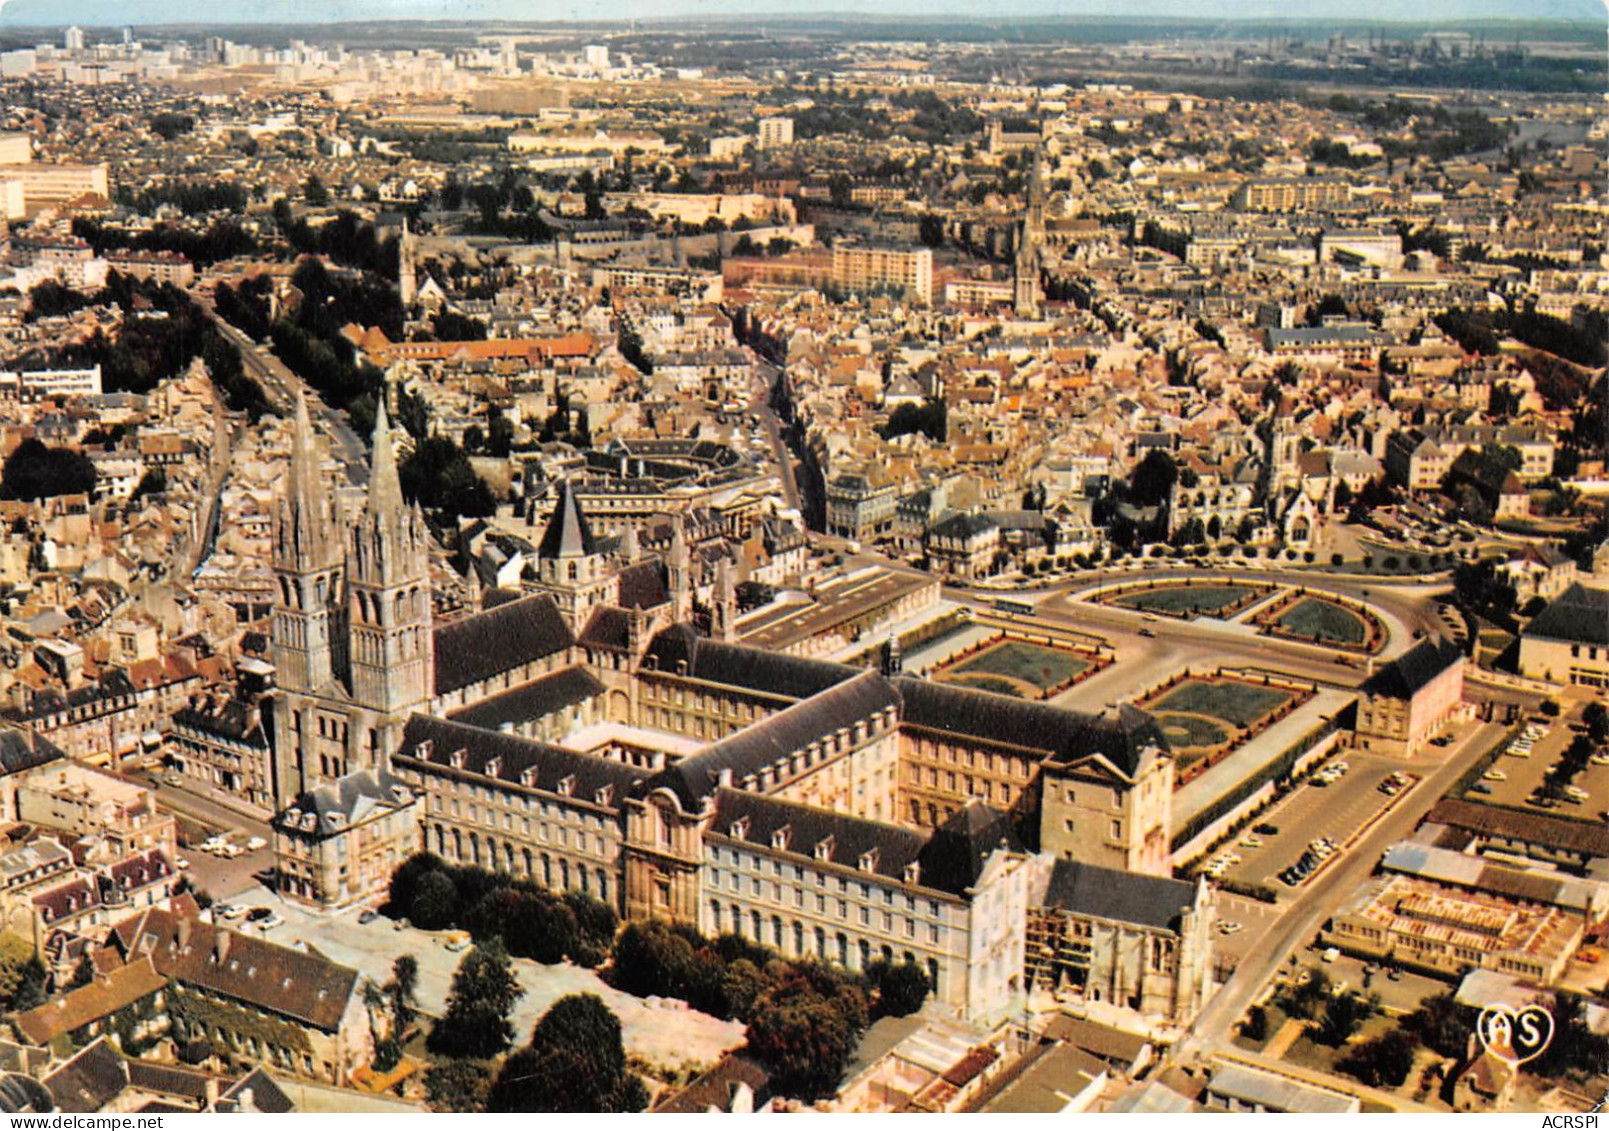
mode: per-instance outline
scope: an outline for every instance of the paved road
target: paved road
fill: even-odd
[[[1289,955],[1301,950],[1324,921],[1368,878],[1387,845],[1404,838],[1465,770],[1496,743],[1506,729],[1489,723],[1472,733],[1462,744],[1451,749],[1446,761],[1435,769],[1337,863],[1313,879],[1272,930],[1259,952],[1241,963],[1227,985],[1223,986],[1196,1020],[1189,1035],[1176,1046],[1169,1059],[1182,1063],[1210,1055],[1226,1046],[1234,1024]]]
[[[758,358],[756,368],[760,376],[756,381],[751,397],[750,411],[760,416],[778,467],[786,500],[790,507],[802,511],[802,503],[793,466],[793,454],[782,438],[780,421],[771,403],[771,391],[780,373],[780,368]]]
[[[239,349],[246,373],[258,382],[277,409],[289,414],[298,390],[305,397],[315,426],[325,433],[331,444],[332,453],[342,465],[350,483],[359,486],[366,484],[368,476],[367,447],[351,428],[345,414],[329,407],[320,396],[287,367],[268,349],[261,347],[248,336],[218,315],[209,294],[192,292],[196,302],[213,320],[219,331]]]

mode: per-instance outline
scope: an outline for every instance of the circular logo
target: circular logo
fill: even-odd
[[[1476,1032],[1483,1046],[1489,1051],[1516,1066],[1534,1059],[1547,1048],[1554,1035],[1554,1017],[1542,1005],[1530,1004],[1517,1011],[1501,1005],[1489,1006],[1480,1013],[1476,1026]]]

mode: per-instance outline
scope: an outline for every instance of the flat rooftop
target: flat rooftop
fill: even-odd
[[[938,579],[926,574],[877,566],[870,566],[818,586],[811,600],[799,603],[779,603],[768,606],[740,620],[738,626],[742,644],[785,652],[803,642],[838,629],[930,587],[937,593]]]

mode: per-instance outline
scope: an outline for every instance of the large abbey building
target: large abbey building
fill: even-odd
[[[596,537],[571,490],[562,489],[520,593],[494,591],[481,611],[438,624],[432,620],[425,523],[402,498],[384,412],[376,427],[373,473],[361,514],[342,518],[327,504],[305,410],[298,408],[291,474],[275,526],[279,593],[272,624],[279,688],[274,711],[275,841],[281,888],[287,897],[330,909],[380,897],[396,865],[419,849],[601,899],[629,917],[667,917],[860,969],[881,956],[926,968],[938,998],[971,1018],[998,1018],[1019,1007],[1030,982],[1085,985],[1087,995],[1180,1021],[1194,1015],[1209,991],[1212,891],[1170,879],[1168,838],[1175,763],[1146,714],[1126,707],[1093,716],[904,676],[891,654],[878,670],[775,653],[736,643],[735,577],[723,561],[713,584],[696,592],[680,530],[664,554],[643,555],[632,536]],[[1055,963],[1027,954],[1030,925],[1039,935],[1100,940],[1089,948],[1059,946]],[[692,628],[696,603],[709,631]]]

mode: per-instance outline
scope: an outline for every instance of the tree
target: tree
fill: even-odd
[[[390,1002],[394,1034],[400,1039],[412,1023],[417,1010],[418,961],[412,954],[405,954],[396,958],[392,967],[392,976],[384,988]]]
[[[1178,475],[1176,463],[1170,454],[1158,448],[1150,449],[1129,477],[1129,500],[1137,506],[1148,507],[1161,505],[1168,500]]]
[[[770,992],[757,1003],[749,1027],[749,1048],[771,1071],[773,1084],[780,1093],[805,1099],[812,1099],[829,1094],[836,1088],[861,1034],[849,1002],[821,994],[807,978],[793,977]]]
[[[487,1068],[473,1061],[465,1060],[452,1060],[432,1067],[423,1075],[427,1098],[433,1109],[439,1112],[473,1113],[484,1110],[491,1081]]]
[[[638,1077],[627,1072],[620,1021],[595,994],[573,994],[560,999],[544,1014],[535,1028],[529,1044],[508,1058],[492,1087],[486,1109],[495,1112],[574,1112],[597,1113],[639,1111],[646,1105],[647,1093]]]
[[[515,1004],[525,991],[515,979],[508,954],[499,937],[477,945],[466,954],[454,975],[444,1014],[432,1030],[428,1043],[432,1052],[452,1056],[489,1057],[503,1052],[512,1040],[513,1032],[509,1017]]]
[[[46,997],[46,984],[48,977],[46,969],[37,955],[32,955],[23,967],[20,979],[12,995],[10,1006],[11,1011],[22,1012],[35,1008],[45,1003]]]
[[[1267,1013],[1262,1005],[1253,1005],[1248,1010],[1244,1021],[1241,1026],[1241,1034],[1253,1042],[1260,1042],[1266,1039],[1268,1035],[1268,1022]]]
[[[1609,742],[1609,709],[1599,702],[1594,701],[1588,704],[1583,711],[1582,720],[1592,741],[1599,745]]]
[[[877,1006],[882,1015],[900,1017],[909,1015],[920,1009],[930,989],[927,973],[916,963],[908,961],[896,965],[880,961],[868,969],[868,980],[878,991]]]
[[[1405,1082],[1412,1069],[1415,1045],[1413,1036],[1399,1028],[1359,1044],[1337,1062],[1337,1067],[1371,1088],[1379,1086],[1399,1087]]]
[[[1592,1031],[1587,1024],[1583,999],[1576,994],[1562,991],[1555,993],[1551,1007],[1554,1023],[1554,1036],[1544,1051],[1532,1062],[1531,1069],[1537,1076],[1549,1077],[1572,1075],[1589,1076],[1601,1073],[1609,1060],[1609,1038]]]
[[[413,924],[423,930],[438,930],[450,926],[456,918],[459,900],[457,888],[451,875],[444,871],[433,871],[420,880],[409,910],[409,917]]]
[[[329,193],[319,176],[315,173],[308,176],[303,186],[303,198],[310,207],[323,207],[329,204],[330,198]]]
[[[96,480],[95,466],[88,457],[67,449],[49,447],[37,439],[31,438],[22,442],[7,459],[0,474],[0,499],[29,501],[66,495],[92,493]]]
[[[131,496],[131,500],[137,500],[148,495],[161,494],[167,490],[167,477],[164,469],[160,467],[155,467],[146,471],[137,485]]]
[[[1331,997],[1325,1008],[1323,1018],[1318,1027],[1318,1040],[1334,1048],[1343,1045],[1376,1010],[1375,1003],[1355,991],[1349,990]]]
[[[1470,1037],[1474,1031],[1475,1011],[1458,1003],[1452,993],[1442,993],[1423,999],[1418,1009],[1403,1019],[1403,1027],[1417,1036],[1420,1042],[1439,1055],[1451,1058],[1460,1058],[1466,1054]]]

